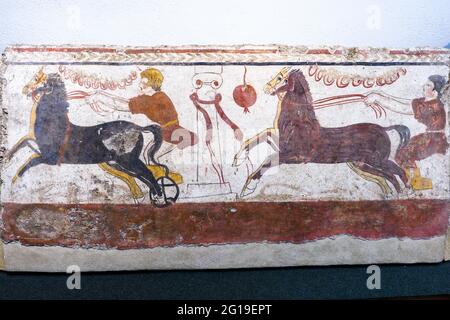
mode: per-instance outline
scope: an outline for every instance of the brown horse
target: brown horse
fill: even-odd
[[[285,77],[278,77],[270,88],[266,88],[266,92],[281,97],[281,103],[280,112],[277,118],[277,123],[279,140],[278,145],[279,152],[266,158],[257,170],[249,175],[242,191],[241,196],[247,195],[253,192],[256,188],[257,183],[266,170],[275,165],[286,164],[327,163],[351,163],[361,171],[370,175],[386,179],[393,185],[397,192],[401,191],[400,185],[395,176],[399,176],[406,187],[407,179],[405,172],[394,162],[389,159],[392,144],[386,131],[395,130],[400,134],[399,148],[407,144],[411,133],[406,126],[400,125],[385,127],[370,123],[360,123],[343,127],[331,128],[321,127],[314,112],[313,101],[308,84],[301,70],[294,70],[287,73]]]

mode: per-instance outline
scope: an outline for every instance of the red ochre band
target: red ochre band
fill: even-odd
[[[429,200],[358,201],[261,202],[181,203],[162,209],[157,209],[150,205],[84,204],[30,204],[4,203],[2,214],[4,227],[3,240],[19,242],[24,245],[48,245],[69,247],[130,249],[135,248],[149,248],[165,246],[258,243],[293,243],[297,244],[339,235],[347,235],[362,239],[373,240],[395,237],[400,238],[423,239],[445,235],[447,231],[449,200]]]

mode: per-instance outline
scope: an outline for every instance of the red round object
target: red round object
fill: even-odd
[[[244,85],[240,85],[235,88],[233,92],[233,97],[236,104],[243,108],[244,108],[244,113],[248,113],[249,112],[248,108],[255,104],[255,103],[257,99],[256,91],[255,90],[251,85],[246,84]]]

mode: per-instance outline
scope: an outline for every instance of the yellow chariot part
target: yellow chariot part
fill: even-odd
[[[163,167],[156,165],[147,165],[147,167],[152,173],[156,179],[157,179],[165,175],[165,170]],[[169,172],[169,178],[170,178],[178,185],[183,183],[183,178],[181,174],[174,172]]]
[[[427,178],[421,176],[420,171],[417,167],[416,169],[415,167],[413,176],[411,180],[411,185],[413,189],[414,190],[418,191],[419,190],[426,190],[433,189],[433,184],[431,179]]]
[[[133,198],[137,199],[142,198],[144,194],[141,189],[136,182],[134,178],[123,172],[112,167],[105,163],[100,163],[99,167],[110,174],[120,179],[126,183],[132,194]],[[165,171],[163,167],[155,165],[148,165],[147,167],[152,173],[156,179],[157,179],[165,175]],[[169,177],[177,184],[183,184],[183,178],[181,174],[173,172],[169,172]]]

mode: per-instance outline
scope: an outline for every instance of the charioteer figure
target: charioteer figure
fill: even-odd
[[[391,108],[401,109],[407,107],[412,108],[412,112],[398,112],[404,114],[413,115],[416,120],[426,126],[426,131],[412,137],[407,145],[400,148],[396,154],[395,159],[398,164],[405,170],[412,188],[415,190],[424,190],[433,188],[432,180],[422,176],[416,161],[423,160],[433,155],[438,154],[446,155],[449,145],[445,134],[446,114],[444,105],[441,99],[446,83],[445,77],[438,75],[431,75],[423,86],[423,97],[411,100],[392,96],[383,92],[373,92],[368,95],[366,101],[369,105],[373,103],[380,105],[389,110],[394,110]]]
[[[161,150],[157,156],[158,161],[161,162],[161,158],[168,154],[176,148],[183,149],[197,144],[198,139],[196,134],[181,126],[180,127],[178,113],[171,99],[161,88],[163,83],[164,77],[160,70],[153,68],[148,68],[140,73],[141,79],[139,86],[140,91],[139,95],[130,99],[111,94],[105,91],[97,91],[87,99],[88,103],[102,104],[106,108],[112,108],[117,111],[128,112],[135,114],[144,114],[151,121],[158,124],[161,128],[163,143]],[[112,172],[110,168],[103,168],[103,169],[120,178],[128,185],[135,199],[142,198],[144,195],[132,177],[123,174],[119,172]],[[164,171],[162,167],[151,165],[148,167],[156,177],[163,175]],[[182,175],[171,172],[169,176],[173,180],[178,184],[182,184],[183,180]]]

